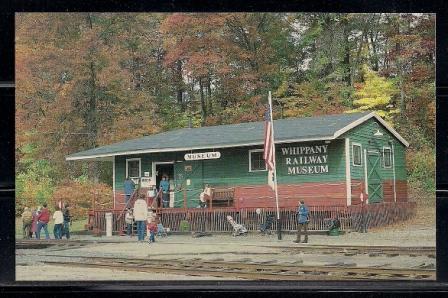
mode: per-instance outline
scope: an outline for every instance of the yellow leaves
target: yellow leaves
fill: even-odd
[[[398,91],[393,82],[389,79],[380,76],[365,65],[362,68],[365,80],[363,84],[356,85],[357,89],[354,95],[359,98],[353,101],[353,106],[356,108],[349,112],[370,111],[374,111],[387,121],[390,121],[392,117],[400,112],[393,104],[393,97],[397,95]]]

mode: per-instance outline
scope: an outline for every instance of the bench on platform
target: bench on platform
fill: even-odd
[[[211,189],[210,203],[209,205],[211,209],[213,206],[218,207],[232,207],[234,202],[234,196],[235,190],[234,188],[222,187],[216,187]]]

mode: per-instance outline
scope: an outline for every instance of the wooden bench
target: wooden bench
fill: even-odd
[[[210,203],[209,205],[211,209],[213,206],[218,207],[229,207],[233,206],[235,189],[233,188],[221,188],[215,187],[217,188],[212,188],[211,192]]]

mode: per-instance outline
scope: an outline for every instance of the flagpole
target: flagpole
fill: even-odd
[[[274,187],[276,203],[277,219],[277,228],[278,240],[282,239],[281,229],[280,214],[279,210],[278,193],[277,182],[276,163],[275,146],[273,118],[272,107],[271,91],[269,91],[268,98],[270,110],[270,121],[271,125],[272,141],[272,151],[273,155],[274,173]]]

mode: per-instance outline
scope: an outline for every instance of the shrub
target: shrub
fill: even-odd
[[[408,181],[411,187],[423,190],[429,195],[433,195],[435,191],[435,154],[434,149],[426,148],[418,151],[410,151],[407,156]]]
[[[112,189],[109,185],[101,183],[95,183],[88,181],[76,181],[68,180],[56,187],[51,199],[51,204],[50,208],[54,208],[57,204],[60,201],[71,206],[71,214],[74,219],[86,217],[88,210],[92,208],[93,201],[95,198],[95,204],[96,208],[112,208],[113,202],[112,198],[113,194]]]

